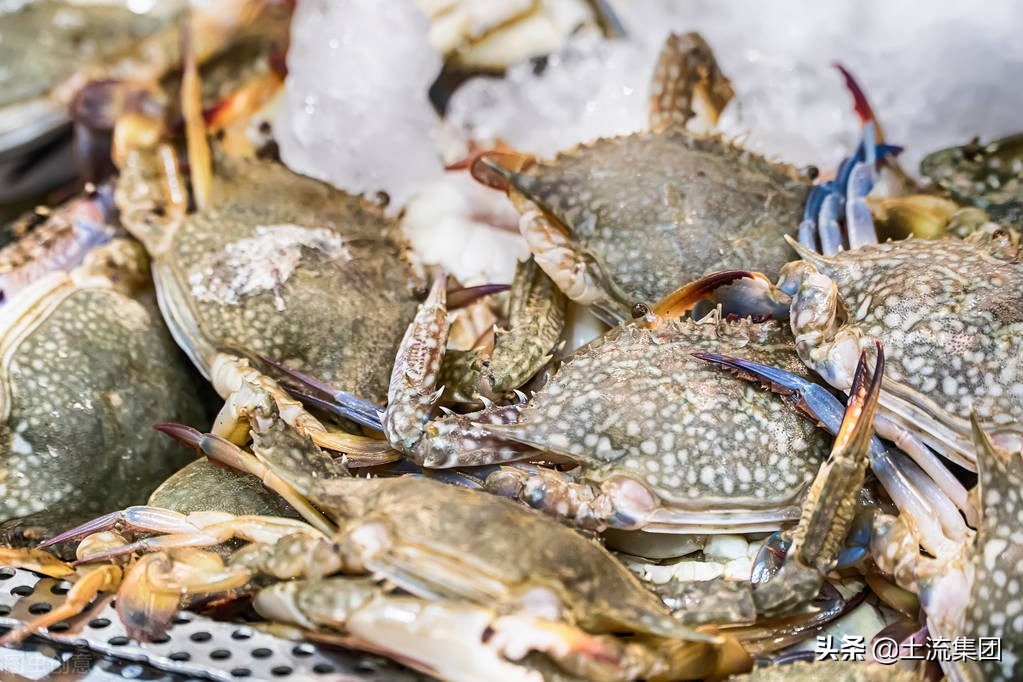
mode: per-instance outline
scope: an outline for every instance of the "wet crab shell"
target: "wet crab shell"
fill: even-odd
[[[151,429],[153,423],[170,419],[201,421],[203,412],[195,378],[164,327],[150,292],[134,298],[118,290],[107,280],[76,283],[60,272],[21,291],[3,305],[0,344],[3,356],[0,434],[0,520],[58,508],[63,513],[94,513],[141,501],[160,481],[188,460],[187,454]]]
[[[12,201],[74,177],[69,144],[58,144],[70,131],[69,106],[75,94],[88,77],[123,67],[128,68],[148,62],[171,62],[177,45],[169,32],[165,35],[169,40],[140,49],[163,29],[173,25],[173,12],[138,13],[107,3],[78,3],[56,0],[40,0],[27,3],[15,10],[0,10],[0,63],[9,68],[0,69],[0,176],[10,175],[0,187],[0,203]]]
[[[204,360],[195,358],[197,346],[208,345],[218,350],[269,356],[373,400],[384,396],[392,356],[415,309],[415,277],[395,237],[394,226],[373,207],[323,183],[293,173],[277,163],[252,160],[229,162],[215,178],[210,209],[187,216],[172,234],[166,252],[155,254],[158,295],[176,338],[201,368]]]
[[[836,285],[849,320],[869,338],[880,338],[890,352],[882,408],[932,446],[963,453],[960,462],[971,467],[973,459],[968,417],[972,409],[1000,443],[1002,438],[1023,442],[1018,420],[1023,413],[1023,265],[1009,253],[1018,248],[995,237],[985,243],[975,239],[909,240],[866,246],[825,258],[808,252],[803,256]]]
[[[796,232],[810,183],[792,167],[770,161],[716,137],[698,137],[673,127],[665,132],[649,132],[595,141],[511,174],[512,195],[521,211],[534,204],[566,229],[580,249],[596,258],[621,292],[632,300],[655,301],[674,290],[680,281],[690,281],[709,272],[746,267],[774,273],[794,255],[782,236]]]
[[[525,409],[516,424],[487,426],[492,432],[581,462],[584,478],[601,483],[622,477],[643,483],[659,501],[669,526],[675,512],[682,512],[691,524],[714,527],[714,519],[701,520],[700,513],[728,509],[754,525],[776,528],[781,521],[798,517],[799,501],[829,448],[827,435],[776,396],[691,356],[697,352],[733,352],[805,375],[785,326],[775,322],[725,321],[713,314],[699,323],[687,318],[654,331],[630,325],[618,328],[571,357]],[[656,531],[659,510],[645,521]]]

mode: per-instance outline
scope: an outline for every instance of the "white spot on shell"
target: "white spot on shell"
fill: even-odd
[[[349,256],[340,236],[328,229],[303,227],[291,224],[256,226],[256,236],[228,244],[222,252],[212,254],[193,267],[188,277],[193,297],[201,301],[232,305],[238,304],[245,297],[268,291],[273,291],[276,309],[283,310],[285,305],[281,292],[283,285],[292,275],[302,259],[304,249],[319,251],[329,261]]]

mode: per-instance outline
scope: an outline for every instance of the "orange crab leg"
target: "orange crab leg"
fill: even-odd
[[[93,570],[75,583],[68,592],[64,603],[27,623],[13,629],[0,639],[0,647],[17,643],[37,631],[81,613],[99,593],[116,589],[121,584],[122,570],[118,565],[104,565]]]

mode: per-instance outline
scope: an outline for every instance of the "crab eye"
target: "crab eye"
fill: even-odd
[[[819,168],[814,165],[808,165],[803,169],[803,173],[808,179],[812,181],[816,180],[820,173]]]
[[[642,302],[638,302],[633,305],[631,311],[632,317],[635,319],[646,317],[650,312],[650,308],[648,304]]]

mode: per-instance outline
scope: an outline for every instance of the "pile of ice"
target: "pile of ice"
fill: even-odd
[[[387,192],[396,211],[421,187],[441,176],[443,168],[433,136],[439,120],[429,102],[428,89],[440,72],[442,60],[429,44],[429,21],[409,0],[303,0],[298,3],[293,22],[284,105],[274,128],[283,161],[294,170],[326,181],[354,193]]]
[[[868,0],[853,4],[820,3],[814,0],[785,0],[769,3],[750,3],[739,0],[619,0],[614,3],[629,32],[630,42],[615,44],[573,41],[537,75],[529,64],[512,69],[505,80],[478,79],[463,86],[453,99],[451,116],[466,133],[502,139],[517,147],[548,154],[576,142],[638,129],[645,125],[646,91],[655,56],[668,31],[699,31],[712,44],[725,73],[732,79],[737,95],[718,125],[725,134],[742,137],[746,146],[797,164],[832,165],[854,145],[860,128],[841,78],[832,65],[837,60],[851,69],[867,90],[890,141],[906,146],[905,165],[913,171],[922,155],[945,146],[964,143],[975,134],[987,139],[1018,131],[1023,91],[1010,85],[1023,79],[1023,44],[1016,35],[1023,19],[1023,7],[1008,0],[986,2],[982,9],[968,3],[932,3],[925,8],[913,0]]]
[[[633,40],[607,41],[589,35],[569,38],[561,51],[549,56],[544,63],[525,62],[509,68],[504,77],[477,77],[464,84],[451,99],[447,114],[448,121],[471,139],[489,142],[500,140],[519,150],[547,156],[580,142],[610,135],[628,134],[646,126],[648,108],[647,89],[658,49],[653,45]]]

